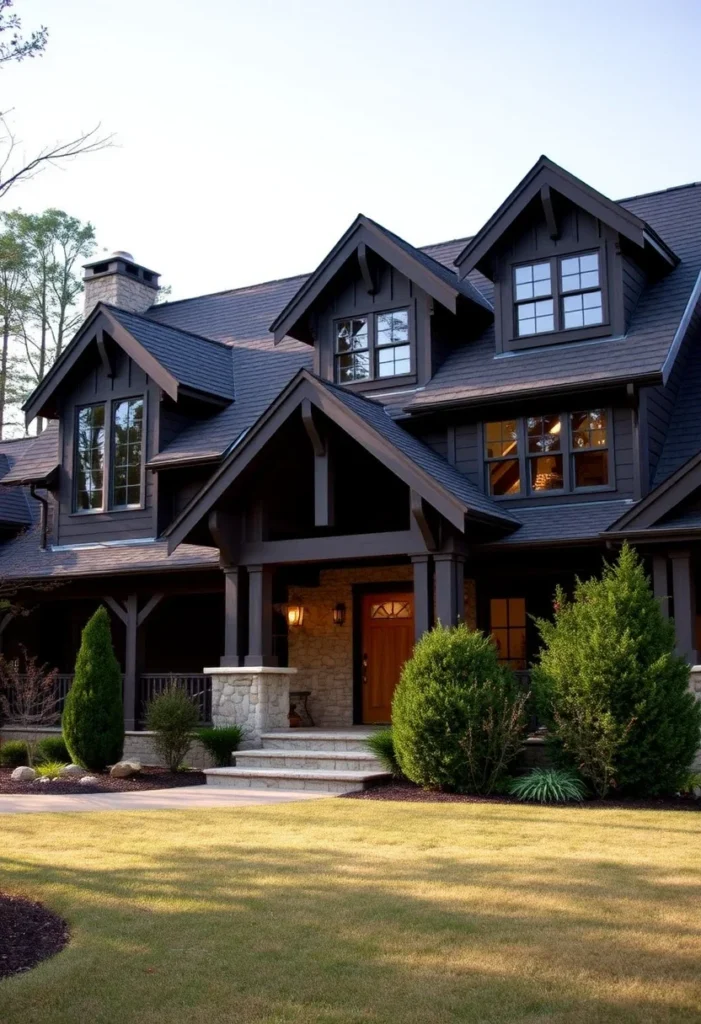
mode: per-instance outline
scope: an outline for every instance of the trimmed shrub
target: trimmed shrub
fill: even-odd
[[[38,742],[36,749],[36,761],[39,763],[55,761],[66,763],[70,762],[70,755],[67,747],[65,741],[62,736],[48,736]]]
[[[170,771],[176,772],[181,766],[189,748],[198,722],[199,714],[197,706],[188,696],[185,690],[175,685],[171,685],[149,703],[147,710],[147,728],[155,733],[153,741],[156,751],[160,754]]]
[[[0,765],[11,767],[29,766],[29,752],[27,743],[23,740],[9,740],[0,745]]]
[[[213,758],[217,767],[228,767],[231,763],[231,755],[238,747],[243,734],[242,728],[236,724],[232,726],[200,728],[195,734],[204,747]]]
[[[402,772],[397,759],[392,728],[384,728],[374,732],[366,739],[365,744],[368,749],[377,759],[386,771],[390,772],[396,777],[402,777]]]
[[[76,663],[74,681],[67,695],[62,720],[63,735],[71,761],[91,771],[99,771],[121,759],[124,740],[124,730],[121,671],[112,647],[110,622],[107,610],[101,606],[84,627]]]
[[[512,780],[509,787],[509,792],[520,800],[544,803],[561,803],[574,801],[581,802],[586,794],[586,788],[580,778],[572,770],[551,768],[536,768],[526,774]]]
[[[556,590],[554,621],[537,620],[544,646],[532,677],[542,717],[546,720],[561,761],[576,768],[598,794],[604,796],[612,786],[621,791],[650,795],[676,793],[688,774],[701,738],[701,706],[688,689],[689,667],[675,652],[674,624],[664,618],[636,552],[625,544],[615,565],[606,565],[600,578],[576,582],[573,600],[569,602],[561,589]]]
[[[526,729],[525,705],[527,697],[521,690],[512,671],[498,661],[496,647],[491,639],[461,624],[454,628],[437,627],[423,636],[415,646],[412,658],[405,664],[392,706],[392,731],[398,763],[405,776],[423,787],[489,794],[503,784],[508,764],[518,754]]]

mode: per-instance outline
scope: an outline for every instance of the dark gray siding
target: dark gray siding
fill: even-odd
[[[636,262],[628,256],[624,255],[621,259],[622,283],[625,324],[627,328],[646,283],[646,274]]]
[[[115,350],[115,377],[109,378],[101,364],[91,356],[82,364],[84,377],[74,379],[73,386],[62,396],[61,407],[60,454],[61,469],[58,493],[58,512],[54,539],[54,543],[67,544],[98,542],[110,540],[151,538],[155,536],[156,479],[153,473],[146,471],[142,508],[135,509],[77,514],[73,512],[74,450],[74,434],[78,408],[84,405],[99,402],[107,403],[107,416],[114,400],[141,395],[145,396],[145,460],[155,454],[160,391],[136,364],[120,349]]]
[[[649,481],[655,481],[658,464],[663,447],[676,439],[668,437],[673,413],[688,362],[691,345],[698,342],[701,331],[701,318],[697,312],[692,319],[686,341],[676,359],[666,385],[644,389],[641,393],[641,402],[645,402],[647,430]]]

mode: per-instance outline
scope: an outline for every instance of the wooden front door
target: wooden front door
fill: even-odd
[[[363,724],[390,723],[392,697],[405,661],[411,656],[414,640],[413,596],[409,593],[377,593],[363,595],[362,651],[362,702]]]

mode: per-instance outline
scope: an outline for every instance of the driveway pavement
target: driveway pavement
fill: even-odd
[[[230,789],[219,787],[208,787],[203,785],[178,788],[135,792],[120,792],[96,794],[62,794],[0,795],[0,813],[40,813],[94,811],[133,811],[239,807],[328,798],[329,794],[303,791],[260,789]]]

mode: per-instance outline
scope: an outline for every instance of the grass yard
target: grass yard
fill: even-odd
[[[0,887],[42,900],[70,922],[72,941],[62,953],[27,974],[0,983],[0,1019],[7,1024],[212,1024],[258,1022],[308,1024],[479,1022],[483,1024],[575,1024],[701,1021],[701,813],[606,810],[554,810],[491,804],[413,804],[326,800],[243,810],[0,816]]]

